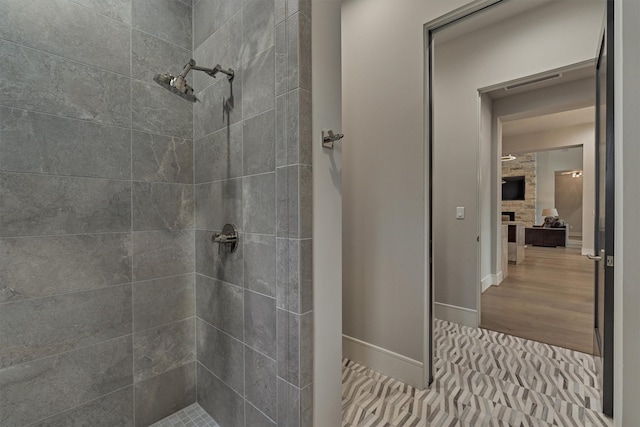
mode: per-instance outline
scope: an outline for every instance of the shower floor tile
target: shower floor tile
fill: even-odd
[[[153,424],[151,427],[220,427],[206,411],[198,404],[195,403]]]

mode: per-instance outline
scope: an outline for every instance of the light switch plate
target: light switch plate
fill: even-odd
[[[464,219],[465,217],[465,211],[464,213],[465,208],[463,207],[457,207],[456,210],[456,219]]]

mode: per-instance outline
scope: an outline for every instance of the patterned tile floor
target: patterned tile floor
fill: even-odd
[[[196,403],[195,403],[153,424],[151,427],[220,427],[207,412]]]
[[[563,427],[612,426],[612,421],[601,413],[597,380],[592,356],[577,352],[488,330],[471,328],[435,319],[435,370],[434,381],[430,389],[419,390],[346,359],[343,362],[343,427],[397,427],[466,426],[470,427],[489,426],[556,426]]]

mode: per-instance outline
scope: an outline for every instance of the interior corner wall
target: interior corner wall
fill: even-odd
[[[558,2],[512,18],[464,37],[439,45],[436,37],[434,83],[435,132],[434,175],[434,247],[439,250],[434,253],[436,302],[466,310],[477,310],[479,303],[475,291],[478,285],[477,252],[477,220],[478,192],[473,184],[477,179],[477,151],[478,131],[477,90],[504,82],[594,59],[603,13],[603,4],[599,2],[586,2],[579,6],[574,2]],[[455,206],[465,206],[466,221],[455,220]]]

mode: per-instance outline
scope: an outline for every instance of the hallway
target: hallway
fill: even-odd
[[[580,254],[580,249],[558,247],[554,248],[528,246],[525,251],[525,260],[518,265],[509,264],[509,276],[498,286],[492,286],[482,294],[481,305],[481,326],[487,329],[588,353],[592,352],[593,345],[594,263]]]
[[[601,414],[598,388],[592,356],[487,330],[470,328],[436,319],[434,323],[435,367],[434,381],[430,389],[419,390],[346,359],[343,363],[343,427],[370,426],[390,427],[465,426],[473,427],[486,426],[612,426],[612,421]]]

